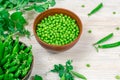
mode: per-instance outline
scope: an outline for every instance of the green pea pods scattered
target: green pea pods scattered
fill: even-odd
[[[32,45],[28,47],[23,51],[26,53],[27,53],[32,49]]]
[[[88,80],[87,79],[85,76],[74,71],[71,71],[71,73],[75,76],[84,80]]]
[[[98,45],[98,48],[103,48],[103,49],[107,48],[111,48],[120,46],[120,41],[117,42],[108,44],[100,45]]]
[[[0,80],[3,80],[4,78],[4,74],[0,75]]]
[[[113,33],[111,33],[101,39],[92,45],[94,45],[99,44],[104,42],[108,40],[113,37]]]
[[[88,12],[88,16],[90,16],[97,12],[98,11],[103,7],[103,3],[101,3],[96,6],[98,7],[95,7],[89,14]]]
[[[20,76],[21,72],[20,68],[19,70],[18,68],[17,73],[16,71],[14,77],[17,78]]]
[[[3,57],[4,47],[2,41],[0,41],[0,61],[1,61]]]

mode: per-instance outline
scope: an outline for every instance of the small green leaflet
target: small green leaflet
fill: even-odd
[[[41,76],[37,75],[35,75],[34,78],[34,80],[43,80]]]

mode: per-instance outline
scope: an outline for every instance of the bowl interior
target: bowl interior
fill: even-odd
[[[77,15],[70,11],[65,9],[59,8],[52,8],[54,9],[50,9],[42,13],[37,16],[34,22],[33,27],[34,34],[37,40],[44,48],[51,49],[59,50],[61,49],[57,49],[62,47],[66,49],[72,47],[79,39],[82,32],[82,25],[81,21]],[[44,19],[46,17],[51,16],[56,14],[60,14],[61,13],[65,15],[68,15],[69,16],[75,20],[76,20],[76,24],[78,25],[79,30],[79,34],[77,38],[73,41],[71,43],[60,46],[56,45],[51,45],[44,42],[37,36],[36,32],[37,24],[41,22],[40,21]]]

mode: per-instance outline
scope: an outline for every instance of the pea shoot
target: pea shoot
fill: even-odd
[[[41,21],[40,22],[37,26],[36,32],[40,39],[46,43],[54,45],[64,45],[70,43],[78,37],[79,31],[78,25],[77,25],[75,20],[70,17],[70,16],[62,14],[56,14],[52,16],[49,16],[45,18]]]
[[[74,80],[74,77],[77,77],[84,80],[87,80],[87,78],[83,75],[77,72],[73,71],[72,60],[68,60],[65,65],[59,64],[58,65],[56,64],[54,65],[54,69],[51,70],[51,72],[55,72],[59,74],[60,80]]]

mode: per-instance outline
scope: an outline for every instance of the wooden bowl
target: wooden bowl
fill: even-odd
[[[82,31],[82,25],[81,21],[77,15],[70,11],[65,9],[59,8],[51,8],[53,9],[49,9],[44,12],[39,14],[36,18],[33,25],[33,31],[36,39],[39,43],[39,44],[48,50],[53,51],[58,51],[59,52],[67,50],[74,46],[78,41],[81,35]],[[46,43],[40,39],[36,33],[36,28],[38,23],[40,23],[40,21],[44,19],[44,18],[49,16],[52,15],[56,14],[60,14],[61,13],[69,16],[75,20],[76,20],[76,24],[78,25],[79,30],[79,34],[77,38],[73,41],[72,42],[61,46],[55,45],[51,45]]]

